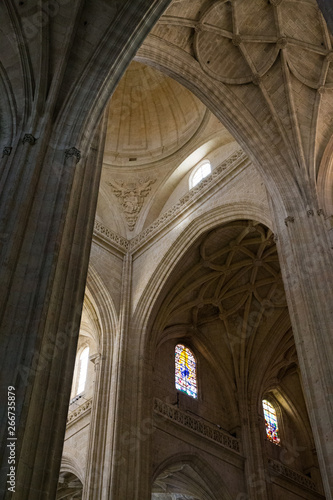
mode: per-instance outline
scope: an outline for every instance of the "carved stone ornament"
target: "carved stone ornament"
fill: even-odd
[[[89,412],[92,408],[92,398],[88,400],[87,400],[82,404],[76,408],[75,409],[75,410],[69,412],[67,416],[67,425],[68,425],[79,419]]]
[[[76,163],[78,163],[80,161],[81,157],[81,151],[74,147],[68,148],[70,149],[65,150],[65,160],[67,160],[69,158],[75,157],[76,159]]]
[[[195,27],[195,32],[198,33],[205,31],[205,28],[203,24],[201,23],[197,23]]]
[[[240,35],[234,35],[232,39],[232,41],[233,45],[238,46],[242,43],[242,39]]]
[[[2,158],[5,156],[10,156],[12,149],[12,147],[7,146],[3,148],[3,151]]]
[[[102,357],[101,353],[96,353],[90,356],[89,355],[89,359],[94,365],[94,370],[97,371],[100,365],[102,358]]]
[[[22,140],[22,142],[23,144],[28,143],[31,145],[34,145],[36,143],[37,139],[31,134],[25,134]]]
[[[288,41],[286,37],[280,37],[277,41],[277,46],[282,49],[287,47],[288,43]]]
[[[117,246],[119,250],[120,249],[125,253],[130,249],[130,245],[129,241],[125,238],[119,235],[99,222],[95,220],[94,231],[98,234],[107,239],[111,244]]]
[[[254,85],[260,85],[261,81],[261,78],[259,74],[253,74],[252,81]]]
[[[144,178],[135,183],[135,182],[126,184],[122,181],[112,181],[108,183],[111,187],[114,194],[118,197],[126,219],[126,221],[130,231],[134,230],[138,217],[143,206],[145,197],[150,193],[152,184],[157,180],[155,179]]]
[[[323,215],[324,215],[324,213],[323,209],[318,209],[317,211],[317,215],[320,215],[318,216]]]
[[[310,209],[311,210],[307,210],[307,216],[309,217],[314,215],[314,210]]]
[[[288,222],[294,223],[294,219],[295,220],[293,216],[288,216],[284,221],[286,225],[287,226],[288,226]]]

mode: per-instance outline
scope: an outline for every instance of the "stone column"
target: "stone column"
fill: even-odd
[[[101,129],[98,128],[92,147],[83,155],[76,147],[51,149],[48,145],[49,137],[38,137],[39,144],[22,142],[15,150],[12,165],[12,170],[19,162],[20,182],[15,186],[13,178],[11,184],[21,202],[11,203],[17,211],[2,222],[5,233],[11,234],[3,246],[1,276],[6,292],[2,294],[0,363],[2,368],[1,401],[6,402],[7,385],[15,387],[16,401],[15,413],[16,419],[15,440],[16,448],[16,485],[14,494],[6,488],[6,475],[8,471],[6,443],[7,425],[6,404],[1,404],[1,423],[2,461],[1,478],[2,498],[39,499],[53,498],[57,484],[76,349],[98,192],[103,146]],[[24,168],[20,167],[23,156],[25,161]]]
[[[100,353],[93,358],[95,373],[95,382],[92,408],[90,424],[88,456],[87,461],[85,482],[83,486],[83,499],[88,499],[93,498],[97,500],[102,498],[103,474],[107,475],[108,468],[106,463],[106,458],[108,418],[108,397],[110,374],[110,368],[108,359]]]
[[[6,88],[8,105],[5,116],[7,130],[0,170],[0,280],[2,288],[0,296],[0,328],[1,404],[0,408],[1,458],[0,490],[2,499],[43,500],[55,498],[82,305],[89,257],[101,167],[101,144],[89,149],[98,124],[110,96],[141,42],[171,0],[140,0],[108,3],[103,10],[91,0],[55,3],[55,8],[42,12],[45,2],[32,2],[27,11],[8,1],[1,3],[0,10],[7,28],[1,34],[1,41],[6,44],[1,67],[1,88]],[[15,386],[16,402],[16,489],[14,494],[7,490],[6,479],[8,468],[6,439],[8,428],[7,405],[7,386]],[[90,29],[88,39],[84,27],[88,24]],[[34,30],[25,30],[28,22]]]
[[[108,352],[104,352],[100,365],[97,366],[96,383],[91,423],[89,451],[88,455],[86,480],[82,499],[107,500],[111,498],[119,499],[126,498],[136,499],[151,498],[141,483],[149,484],[150,476],[141,472],[147,458],[141,459],[142,443],[146,442],[144,433],[140,426],[142,419],[137,418],[138,406],[138,400],[139,374],[142,361],[139,355],[139,346],[140,332],[130,329],[132,267],[132,257],[129,253],[124,256],[122,277],[121,304],[118,327],[113,331],[112,344]]]
[[[333,351],[332,333],[333,329],[333,255],[322,211],[314,208],[291,210],[291,214],[286,214],[272,203],[280,263],[300,367],[305,398],[318,454],[318,458],[327,500],[331,500],[333,496]]]
[[[248,400],[250,395],[245,393],[239,397],[239,409],[242,420],[241,438],[242,446],[242,454],[246,457],[245,466],[245,472],[247,488],[247,492],[239,492],[235,500],[269,500],[271,497],[271,489],[269,483],[267,482],[265,454],[263,452],[263,441],[262,430],[257,412],[256,404],[251,404]]]
[[[135,328],[131,325],[131,292],[132,270],[132,254],[127,254],[124,259],[122,285],[121,306],[118,336],[115,344],[113,360],[111,391],[112,407],[110,403],[109,419],[110,434],[109,453],[111,464],[108,491],[104,491],[95,498],[106,500],[110,498],[119,499],[130,498],[134,500],[151,499],[150,442],[150,436],[153,431],[152,402],[149,391],[151,387],[145,387],[146,395],[141,393],[141,380],[145,363],[143,358],[140,354],[140,343],[142,336],[141,327]]]

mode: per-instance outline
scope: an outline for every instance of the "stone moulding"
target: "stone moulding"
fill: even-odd
[[[248,159],[246,155],[242,150],[238,150],[229,157],[213,170],[211,174],[205,178],[196,186],[180,199],[179,202],[162,215],[133,239],[129,240],[119,235],[99,222],[95,220],[94,232],[96,236],[101,236],[108,241],[108,243],[124,251],[135,251],[148,241],[171,222],[184,211],[188,209],[191,205],[195,203],[221,180],[225,174],[235,168]]]
[[[163,228],[183,211],[190,207],[194,203],[219,182],[227,170],[230,171],[231,168],[235,168],[243,161],[247,160],[247,156],[242,150],[238,150],[215,168],[211,174],[205,178],[197,185],[193,188],[184,196],[180,198],[179,202],[172,207],[138,235],[130,241],[131,250],[137,250],[142,244],[146,242]]]
[[[272,459],[268,459],[268,465],[272,475],[281,475],[293,481],[302,486],[314,491],[319,492],[315,482],[307,476],[286,466],[280,462]]]
[[[203,422],[198,418],[189,415],[185,412],[180,410],[174,406],[155,398],[154,401],[154,412],[186,428],[235,452],[240,453],[240,445],[238,439],[221,430],[213,425]]]
[[[119,235],[108,228],[98,221],[95,220],[94,229],[94,234],[100,236],[107,240],[109,244],[121,250],[126,252],[130,249],[130,245],[129,241],[125,238]]]
[[[75,422],[86,414],[91,410],[92,406],[92,398],[86,401],[74,410],[68,413],[67,420],[67,426],[74,423]]]

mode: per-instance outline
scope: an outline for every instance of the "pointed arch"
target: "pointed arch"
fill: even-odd
[[[233,500],[223,479],[203,458],[193,454],[184,454],[180,453],[173,456],[162,462],[155,470],[153,476],[153,488],[164,487],[172,486],[175,490],[179,489],[184,494],[194,495],[205,500]]]
[[[253,161],[265,181],[266,188],[277,203],[287,208],[290,199],[285,197],[288,193],[284,193],[279,186],[287,182],[293,197],[298,199],[300,204],[303,204],[301,194],[290,165],[295,163],[294,151],[284,143],[281,136],[280,150],[284,148],[289,157],[288,161],[280,154],[278,145],[272,141],[260,124],[233,94],[227,86],[207,77],[196,60],[182,49],[173,47],[162,40],[150,35],[139,49],[134,59],[145,64],[152,66],[180,83],[190,90],[197,97],[202,101],[230,132],[244,150]],[[250,138],[248,133],[250,128],[252,133]]]
[[[325,215],[329,216],[333,215],[333,136],[332,136],[325,149],[320,165],[317,177],[317,190],[319,205],[324,211]]]
[[[61,463],[60,472],[68,472],[78,477],[80,481],[84,484],[85,475],[83,467],[82,467],[77,459],[71,455],[64,453],[62,457]]]

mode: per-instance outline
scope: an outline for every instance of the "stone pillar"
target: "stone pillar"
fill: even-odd
[[[124,256],[122,279],[121,304],[118,326],[112,336],[113,341],[108,352],[103,353],[101,364],[97,368],[96,383],[91,423],[89,451],[88,455],[86,481],[83,494],[83,499],[106,500],[110,498],[120,499],[124,498],[139,499],[150,497],[142,483],[150,486],[150,475],[142,473],[142,469],[145,465],[147,458],[141,459],[142,444],[146,443],[145,429],[141,429],[142,418],[137,418],[140,402],[138,402],[139,373],[142,361],[138,354],[140,333],[130,329],[132,266],[132,257],[129,253]]]
[[[245,466],[245,472],[247,487],[247,492],[239,492],[235,500],[269,500],[271,497],[271,492],[269,482],[267,482],[266,467],[267,467],[265,454],[263,452],[263,439],[261,423],[258,417],[256,404],[251,404],[248,400],[250,394],[245,394],[239,397],[239,409],[242,421],[242,427],[241,431],[242,453],[246,457]]]
[[[333,255],[323,214],[321,210],[309,208],[296,210],[292,213],[285,215],[271,200],[277,237],[277,245],[286,295],[288,303],[302,379],[304,394],[318,454],[318,458],[327,500],[331,500],[333,496],[333,345],[332,339],[333,325]]]
[[[1,403],[0,407],[1,459],[0,491],[2,499],[45,500],[55,498],[76,348],[91,242],[101,167],[101,143],[89,150],[96,128],[111,94],[137,49],[170,0],[140,0],[119,2],[113,1],[102,10],[91,0],[71,2],[56,2],[55,10],[43,11],[44,2],[33,2],[26,12],[9,2],[1,2],[0,9],[7,28],[0,36],[5,46],[2,73],[8,104],[4,116],[6,135],[0,169],[0,283],[0,329]],[[7,403],[7,386],[15,387],[16,487],[15,494],[7,489],[8,458],[7,439],[8,426]],[[88,41],[83,27],[89,23],[91,28]],[[28,21],[34,30],[25,30]]]
[[[108,420],[108,393],[110,390],[109,381],[110,383],[110,364],[106,356],[99,354],[92,359],[94,364],[95,372],[95,381],[90,426],[90,433],[85,482],[83,488],[83,499],[88,500],[91,498],[98,499],[102,499],[103,474],[107,475],[108,468],[106,461],[107,436]]]
[[[124,258],[121,301],[121,309],[119,319],[119,329],[114,348],[111,389],[109,408],[109,436],[110,478],[105,478],[103,492],[98,491],[97,499],[106,500],[110,498],[119,499],[130,498],[134,500],[150,500],[151,496],[150,443],[150,436],[153,431],[152,400],[149,398],[151,387],[144,387],[148,394],[143,395],[140,390],[145,363],[140,354],[140,341],[142,337],[142,331],[138,328],[131,327],[131,293],[132,271],[132,254],[127,254]],[[105,484],[106,479],[109,480],[108,491]]]
[[[5,287],[1,299],[1,334],[0,363],[2,368],[1,391],[1,401],[5,403],[8,385],[15,387],[16,403],[15,411],[16,479],[15,494],[7,489],[6,476],[8,469],[6,444],[7,430],[7,411],[6,404],[1,404],[1,431],[2,461],[1,478],[2,498],[39,499],[53,498],[56,491],[77,342],[97,199],[102,159],[103,144],[101,128],[98,128],[91,148],[83,153],[73,146],[52,148],[47,145],[51,137],[46,134],[35,142],[22,141],[13,153],[11,183],[3,197],[5,219],[2,219],[2,231],[10,235],[2,249],[1,280]],[[16,197],[10,203],[10,195]],[[14,210],[10,214],[10,204]]]

